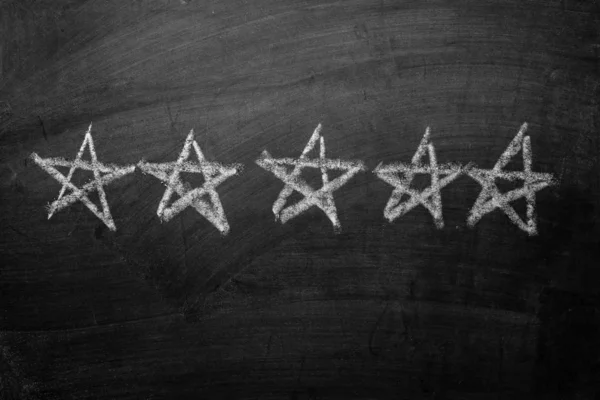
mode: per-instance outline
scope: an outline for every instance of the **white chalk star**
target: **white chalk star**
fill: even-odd
[[[54,213],[63,209],[79,200],[111,230],[116,231],[116,227],[112,218],[103,186],[134,171],[136,166],[128,166],[120,167],[112,164],[108,165],[98,162],[91,131],[92,124],[90,124],[80,149],[74,161],[70,161],[60,158],[41,158],[36,153],[32,153],[31,158],[43,169],[63,185],[57,199],[48,207],[50,219]],[[70,182],[76,169],[93,171],[94,180],[85,184],[82,188],[78,188]],[[90,200],[87,194],[95,190],[98,192],[102,208],[102,213]],[[91,163],[81,159],[86,146],[89,148]],[[67,178],[54,167],[70,167]],[[63,197],[67,188],[73,191],[69,194]],[[106,174],[101,177],[101,173]]]
[[[320,123],[314,131],[299,159],[287,158],[275,159],[265,150],[256,162],[259,166],[272,173],[284,182],[285,186],[279,195],[273,206],[274,217],[284,223],[297,216],[313,206],[320,208],[328,217],[336,230],[342,229],[337,215],[337,211],[333,196],[333,192],[342,186],[357,173],[366,169],[362,161],[344,161],[336,159],[326,159],[324,138],[320,134],[322,127]],[[300,177],[302,169],[307,167],[320,168],[323,186],[319,190],[314,189]],[[306,196],[297,203],[284,209],[285,202],[294,190]],[[315,146],[319,139],[320,145],[320,157],[316,159],[308,159],[307,155]],[[330,181],[327,170],[346,170],[344,174]],[[288,174],[284,165],[294,166],[293,171]]]
[[[230,228],[216,188],[228,178],[237,174],[242,168],[242,164],[224,165],[219,163],[206,161],[200,147],[194,139],[193,128],[188,135],[177,162],[157,163],[147,163],[141,160],[137,165],[143,172],[151,174],[163,182],[167,188],[158,207],[157,214],[162,221],[167,222],[186,208],[190,206],[212,223],[222,234],[226,235]],[[203,174],[205,181],[202,187],[193,189],[186,183],[181,183],[180,172],[197,173]],[[199,161],[195,163],[187,161],[190,155],[192,145]],[[166,206],[175,192],[180,196],[170,207]],[[206,196],[210,197],[210,202],[201,197]]]
[[[381,179],[387,182],[395,188],[384,210],[384,217],[390,222],[403,215],[419,205],[424,206],[431,214],[438,229],[443,228],[444,224],[442,210],[441,189],[456,179],[463,171],[462,167],[452,164],[438,165],[434,146],[429,141],[431,131],[428,127],[412,159],[411,164],[397,163],[384,166],[380,163],[373,172]],[[431,174],[431,185],[422,191],[410,189],[410,185],[416,174]],[[422,160],[425,155],[428,150],[429,160],[429,166],[423,164]],[[404,195],[410,196],[406,201],[401,201]],[[404,174],[403,178],[399,178],[399,173]],[[440,175],[447,175],[441,179],[440,179]]]
[[[535,210],[535,192],[554,184],[553,174],[532,172],[532,157],[530,137],[523,135],[527,129],[527,123],[524,123],[515,137],[507,147],[491,170],[473,168],[466,172],[482,186],[482,190],[471,210],[467,222],[471,228],[484,216],[497,208],[503,211],[513,223],[530,235],[537,235],[537,228]],[[500,178],[512,181],[523,180],[523,187],[501,194],[495,182],[496,178]],[[527,224],[523,221],[509,203],[525,196],[527,203]],[[522,147],[524,171],[503,171],[503,169],[515,155],[519,152]]]

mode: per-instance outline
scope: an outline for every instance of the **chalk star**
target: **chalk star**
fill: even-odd
[[[79,200],[111,230],[116,232],[116,227],[112,218],[103,186],[108,184],[134,171],[136,166],[119,167],[111,164],[103,164],[98,161],[91,132],[92,124],[90,124],[85,136],[84,140],[74,161],[69,161],[62,158],[41,158],[35,153],[31,153],[31,158],[44,170],[63,185],[57,199],[48,206],[49,215],[48,220],[52,217],[54,213],[63,209]],[[92,171],[95,179],[78,188],[70,182],[76,169]],[[98,191],[99,196],[102,207],[102,212],[90,201],[88,194],[94,190]],[[70,167],[67,178],[54,167]],[[81,158],[87,146],[89,149],[91,162],[86,161]],[[72,189],[71,193],[63,197],[67,188]],[[101,173],[106,174],[101,177]]]
[[[484,216],[497,208],[503,211],[515,225],[532,236],[537,234],[537,228],[535,212],[535,192],[554,184],[553,174],[532,172],[532,156],[530,136],[523,136],[528,126],[525,122],[516,135],[499,158],[492,170],[473,168],[466,172],[482,186],[482,190],[471,210],[467,222],[471,228]],[[497,178],[513,181],[518,180],[524,180],[523,187],[501,194],[495,182]],[[525,196],[527,203],[527,224],[523,221],[509,203]],[[503,171],[503,169],[515,155],[519,152],[522,147],[524,171]]]
[[[331,221],[336,231],[342,228],[337,215],[337,209],[334,201],[333,192],[342,186],[357,173],[365,169],[364,164],[360,161],[345,161],[337,159],[326,159],[325,154],[325,144],[324,139],[321,135],[322,125],[318,124],[299,158],[286,158],[274,159],[265,149],[256,162],[259,166],[272,173],[286,184],[274,204],[272,209],[276,219],[284,223],[299,215],[313,206],[320,208]],[[307,167],[320,168],[323,186],[316,190],[300,177],[302,169]],[[297,203],[286,208],[284,206],[288,198],[295,190],[305,196]],[[315,146],[318,140],[320,144],[320,155],[318,159],[310,159],[306,156]],[[333,180],[329,181],[328,170],[345,170],[346,172]],[[291,173],[286,172],[285,164],[294,167]]]
[[[163,222],[167,222],[186,208],[191,206],[211,223],[224,235],[228,233],[230,228],[216,188],[227,179],[237,174],[242,168],[242,164],[225,165],[220,163],[206,161],[200,147],[194,139],[194,133],[192,128],[186,139],[182,150],[176,162],[156,163],[147,163],[141,160],[137,165],[143,172],[151,174],[163,182],[167,188],[158,207],[157,215]],[[201,173],[204,177],[205,181],[202,187],[192,189],[188,183],[181,183],[180,172]],[[197,163],[188,162],[192,146],[198,159]],[[167,205],[175,192],[181,197],[169,207]],[[201,197],[208,195],[210,202]]]
[[[457,165],[450,164],[438,165],[434,146],[430,141],[430,128],[428,127],[412,159],[411,164],[397,163],[384,166],[380,163],[373,172],[380,178],[395,187],[384,211],[384,216],[390,223],[419,205],[424,206],[431,214],[438,229],[444,228],[442,210],[441,189],[456,179],[462,173],[463,168]],[[422,191],[411,189],[410,185],[416,174],[431,174],[431,185]],[[429,157],[429,166],[423,164],[422,160],[427,150]],[[410,196],[407,200],[401,201],[404,195]],[[399,173],[404,174],[403,178],[399,178]],[[441,180],[440,175],[446,175]]]

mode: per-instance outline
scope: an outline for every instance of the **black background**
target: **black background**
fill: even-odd
[[[499,0],[197,1],[6,0],[0,3],[0,254],[0,398],[5,399],[466,399],[600,399],[600,307],[598,258],[600,45],[600,5],[594,1]],[[388,224],[382,214],[392,188],[370,172],[380,162],[409,161],[428,125],[440,162],[472,163],[490,169],[524,121],[529,123],[535,171],[553,173],[559,184],[537,193],[539,236],[527,237],[499,210],[485,216],[473,230],[466,227],[466,219],[481,187],[463,176],[442,191],[446,227],[438,231],[423,206]],[[244,174],[229,179],[218,188],[232,232],[225,237],[191,208],[165,224],[155,214],[165,188],[155,178],[137,171],[105,189],[118,231],[112,233],[80,202],[48,219],[44,206],[56,198],[61,186],[27,157],[35,151],[42,157],[74,158],[90,122],[100,162],[123,164],[174,161],[192,127],[208,160],[245,164]],[[315,208],[283,225],[275,222],[270,208],[284,184],[254,163],[264,148],[275,157],[297,157],[320,121],[330,157],[363,160],[369,169],[334,193],[343,230],[336,235],[324,213]],[[79,184],[92,176],[79,170],[73,181]],[[520,154],[509,167],[521,168]],[[524,215],[524,199],[514,205]]]

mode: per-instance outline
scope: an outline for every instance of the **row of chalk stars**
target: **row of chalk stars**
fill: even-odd
[[[530,235],[537,235],[535,211],[535,193],[555,183],[552,174],[532,172],[532,158],[530,137],[525,135],[528,124],[524,123],[517,134],[507,147],[492,169],[480,169],[470,165],[438,164],[434,147],[430,140],[430,128],[427,129],[410,163],[379,164],[373,172],[381,179],[390,184],[394,189],[384,211],[384,216],[390,223],[421,204],[430,212],[437,228],[443,228],[441,190],[463,173],[471,177],[481,185],[482,189],[468,216],[467,225],[472,227],[485,215],[496,209],[503,211],[513,223]],[[75,160],[71,161],[60,158],[42,158],[33,152],[32,159],[62,185],[58,198],[48,206],[49,218],[55,213],[76,202],[80,201],[112,230],[117,230],[107,203],[104,186],[134,171],[136,167],[145,173],[153,175],[166,185],[166,190],[158,207],[157,214],[161,221],[167,222],[187,207],[192,207],[209,221],[224,235],[230,230],[216,187],[227,179],[239,173],[242,168],[241,164],[226,165],[206,160],[191,130],[176,162],[148,163],[142,160],[136,165],[122,167],[98,162],[90,125]],[[259,166],[272,173],[285,184],[274,204],[272,209],[276,219],[284,223],[299,215],[313,206],[320,208],[328,217],[337,232],[341,228],[334,199],[333,193],[360,171],[367,170],[363,162],[325,158],[325,141],[321,135],[322,125],[318,124],[299,158],[274,158],[265,150],[256,162]],[[309,167],[321,169],[322,187],[316,190],[300,177],[302,169]],[[71,181],[76,169],[92,171],[95,178],[78,189]],[[179,177],[181,172],[204,174],[205,181],[202,187],[192,188]],[[494,181],[499,178],[512,181],[523,180],[523,186],[502,194]],[[430,186],[423,190],[410,189],[415,174],[429,174],[431,178]],[[505,171],[504,168],[521,149],[523,157],[523,171]],[[524,197],[527,203],[527,222],[522,220],[510,203]],[[305,197],[295,204],[285,207],[288,198],[295,190]],[[97,190],[103,211],[90,201],[88,194]],[[346,171],[334,180],[329,180],[328,170]],[[308,154],[315,148],[318,141],[320,146],[319,158],[309,158]],[[198,162],[188,161],[192,147],[197,156]],[[91,161],[86,161],[82,158],[85,148],[89,149]],[[70,167],[66,177],[55,167]],[[169,206],[169,202],[175,193],[180,197]],[[423,159],[428,154],[429,165],[423,164]],[[286,167],[294,167],[291,172]]]

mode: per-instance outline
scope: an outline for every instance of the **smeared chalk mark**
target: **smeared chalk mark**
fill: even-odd
[[[63,185],[57,199],[48,206],[48,220],[56,213],[79,200],[112,231],[116,231],[116,227],[112,218],[103,186],[136,170],[134,165],[121,167],[110,164],[103,164],[98,161],[91,132],[92,124],[90,124],[85,136],[84,140],[74,161],[70,161],[60,158],[41,158],[35,153],[31,153],[32,160],[59,182]],[[78,188],[70,182],[76,169],[92,171],[95,179]],[[102,212],[90,201],[88,194],[94,190],[98,191],[102,208]],[[70,167],[67,178],[54,167]],[[89,149],[91,162],[86,161],[81,158],[87,146]],[[73,191],[64,197],[67,187]]]
[[[166,184],[167,188],[158,207],[157,214],[161,221],[167,222],[187,207],[192,207],[210,222],[224,235],[228,233],[230,228],[222,204],[215,188],[229,178],[239,173],[243,169],[241,164],[226,165],[214,162],[206,161],[200,147],[194,139],[194,132],[192,128],[186,139],[182,150],[176,162],[154,163],[139,162],[138,166],[143,172],[151,174]],[[180,172],[197,173],[202,173],[205,179],[202,187],[191,189],[187,183],[181,183]],[[192,146],[198,159],[197,163],[188,161]],[[169,207],[167,205],[175,192],[181,197]],[[208,196],[210,201],[204,200],[202,196]]]
[[[14,114],[11,106],[8,102],[4,101],[0,101],[0,122],[4,122],[5,118],[7,120],[11,118]]]
[[[464,171],[463,167],[453,164],[438,165],[435,149],[430,140],[430,128],[428,127],[412,159],[411,164],[395,163],[384,166],[380,163],[373,172],[380,178],[395,188],[384,210],[384,217],[390,222],[407,213],[418,205],[424,206],[431,214],[438,229],[444,228],[444,223],[442,209],[441,189],[453,181]],[[416,174],[431,174],[431,183],[429,187],[420,192],[409,187]],[[429,158],[429,166],[423,164],[422,160],[427,151]],[[401,201],[404,195],[410,196],[407,200]],[[404,175],[403,179],[399,177],[400,173]],[[441,180],[440,175],[446,175]]]
[[[482,190],[470,212],[467,222],[469,227],[474,227],[482,217],[496,209],[502,210],[515,225],[532,236],[537,234],[537,228],[535,206],[535,192],[557,183],[552,174],[532,172],[532,155],[530,137],[524,135],[528,126],[525,122],[516,135],[499,158],[492,170],[473,168],[466,173],[482,186]],[[524,180],[523,187],[501,194],[495,182],[497,178],[513,181],[518,180]],[[525,196],[527,203],[527,222],[523,221],[509,203]],[[509,162],[522,148],[524,171],[502,171]]]
[[[318,124],[299,158],[286,158],[274,159],[265,149],[256,162],[259,166],[272,173],[286,184],[274,204],[272,209],[276,219],[284,223],[299,215],[313,206],[320,208],[328,217],[337,231],[341,229],[341,225],[337,215],[337,211],[333,196],[333,192],[341,187],[357,173],[366,169],[363,161],[345,161],[337,159],[327,159],[325,153],[325,141],[321,135],[322,125]],[[302,169],[307,167],[320,168],[323,186],[319,190],[314,189],[300,177]],[[286,208],[284,207],[288,198],[295,190],[306,197],[297,203]],[[320,150],[318,159],[311,159],[307,158],[308,153],[313,149],[319,140]],[[344,174],[330,181],[327,170],[347,170]],[[288,174],[284,165],[294,166],[293,172]]]

